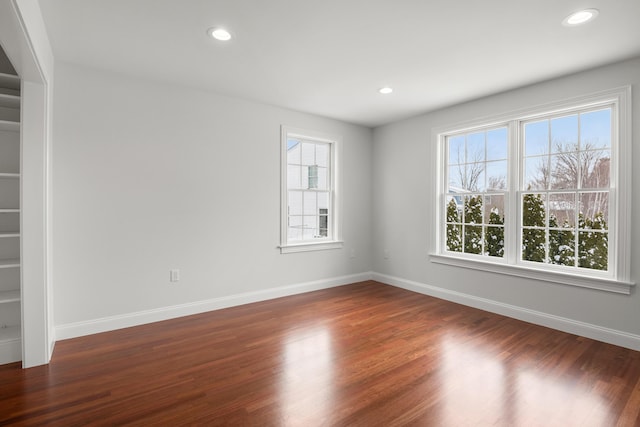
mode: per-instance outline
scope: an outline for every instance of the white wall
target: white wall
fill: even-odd
[[[372,153],[372,130],[332,120],[186,88],[175,87],[72,65],[56,63],[53,167],[54,282],[55,322],[62,338],[155,319],[151,316],[138,316],[118,325],[118,318],[184,305],[315,281],[321,281],[371,271],[371,223],[369,213],[372,202],[371,175]],[[281,255],[278,249],[280,216],[280,124],[340,135],[344,138],[342,165],[345,249]],[[169,283],[171,268],[181,269],[181,282]],[[101,325],[93,327],[89,324],[98,318]],[[353,247],[357,257],[348,257]]]
[[[633,164],[640,165],[640,149],[637,144],[640,139],[640,58],[620,63],[515,90],[426,114],[401,122],[378,128],[374,130],[373,180],[374,196],[373,213],[374,238],[373,261],[374,269],[383,275],[378,279],[417,290],[569,330],[590,334],[598,338],[640,348],[640,296],[636,290],[630,295],[622,295],[459,268],[431,263],[427,255],[432,238],[433,202],[436,198],[431,180],[431,129],[440,127],[608,89],[633,84],[633,131],[634,141]],[[637,262],[640,246],[640,197],[634,197],[632,213],[632,257],[635,261],[631,273],[632,281],[638,282],[640,270]],[[633,176],[634,195],[640,194],[640,174],[635,170]],[[385,248],[389,251],[388,259],[383,258]]]

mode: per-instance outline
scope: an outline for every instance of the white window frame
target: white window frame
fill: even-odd
[[[343,243],[341,236],[341,209],[339,173],[342,142],[341,136],[282,125],[281,130],[281,235],[279,248],[282,254],[289,253],[334,249],[343,248]],[[288,189],[288,161],[287,157],[288,147],[288,142],[290,138],[311,142],[321,142],[329,145],[330,149],[329,195],[330,201],[328,228],[328,233],[327,237],[309,240],[290,241],[288,237]]]
[[[433,182],[436,199],[432,231],[434,238],[430,250],[430,258],[432,262],[558,283],[626,294],[630,294],[635,284],[630,281],[631,247],[631,158],[632,143],[631,122],[631,85],[584,96],[454,125],[432,129]],[[521,243],[520,230],[521,213],[520,200],[522,157],[522,123],[532,119],[581,109],[607,105],[612,105],[611,173],[609,207],[610,216],[609,229],[609,268],[607,272],[522,261],[519,256]],[[454,253],[446,250],[445,201],[449,186],[444,177],[447,166],[446,138],[452,134],[469,132],[506,125],[508,129],[509,138],[508,155],[508,200],[505,204],[505,257],[501,258],[461,253]]]

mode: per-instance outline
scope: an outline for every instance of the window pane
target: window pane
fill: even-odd
[[[485,161],[485,132],[480,132],[478,133],[474,133],[467,135],[466,158],[467,163]]]
[[[317,167],[317,188],[322,190],[327,189],[328,189],[328,169],[323,167]]]
[[[550,179],[549,167],[548,162],[550,157],[544,156],[542,157],[536,157],[526,158],[524,164],[524,175],[523,190],[543,190],[548,188]]]
[[[546,249],[545,230],[533,229],[522,229],[522,259],[527,261],[540,262],[544,262],[546,255],[545,247]]]
[[[458,225],[448,224],[446,230],[447,235],[446,238],[446,242],[447,250],[455,252],[462,252],[462,226]]]
[[[481,188],[484,188],[484,175],[485,163],[473,163],[470,164],[451,167],[453,174],[453,178],[458,180],[460,184],[459,188],[465,191],[481,191]]]
[[[302,164],[305,165],[314,165],[315,163],[315,144],[311,143],[302,143],[302,154],[301,152],[302,158]]]
[[[487,132],[487,160],[500,160],[507,159],[507,136],[508,136],[506,127],[502,128],[496,129]]]
[[[594,189],[609,188],[610,184],[610,150],[594,150],[580,153],[581,171],[581,188],[586,189]]]
[[[450,223],[452,222],[456,223],[460,223],[462,220],[461,216],[462,212],[462,196],[458,195],[452,196],[448,195],[445,202],[446,204],[446,221]]]
[[[301,240],[302,238],[303,221],[302,216],[289,216],[288,221],[288,233],[287,235],[289,240]]]
[[[543,120],[543,121],[528,123],[524,125],[525,151],[525,156],[532,156],[546,154],[549,152],[549,120]]]
[[[507,189],[507,161],[494,161],[492,162],[487,162],[486,167],[487,191],[503,190]]]
[[[299,142],[295,140],[288,140],[287,158],[288,164],[300,164],[300,160],[301,146]]]
[[[478,191],[482,192],[486,191],[485,174],[486,163],[474,163],[469,165],[469,169],[472,173],[470,176],[471,180],[469,186],[469,190],[474,191]]]
[[[609,212],[609,196],[608,192],[586,192],[579,194],[579,228],[588,229],[600,229],[607,230],[608,228]]]
[[[448,164],[460,164],[465,162],[465,139],[464,134],[460,136],[450,137],[448,139]]]
[[[556,193],[549,195],[549,227],[556,228],[560,228],[575,227],[576,211],[575,193]]]
[[[317,195],[317,205],[319,210],[328,210],[329,207],[329,193],[327,192],[318,192]],[[327,212],[324,213],[328,213],[328,211]]]
[[[608,270],[608,232],[590,231],[580,231],[578,234],[578,257],[579,255],[578,263],[579,267],[600,270]]]
[[[449,179],[449,191],[458,193],[465,190],[464,185],[464,178],[466,174],[465,170],[466,166],[464,165],[456,165],[449,167],[448,175]]]
[[[482,196],[465,196],[464,201],[464,223],[469,224],[482,224],[483,213],[482,208]]]
[[[454,165],[449,168],[449,191],[459,193],[474,191],[478,191],[484,187],[484,163],[473,163],[475,164],[458,165]]]
[[[551,148],[552,152],[557,153],[576,151],[578,147],[578,115],[573,115],[561,117],[551,120]]]
[[[549,263],[553,264],[569,266],[575,266],[575,233],[573,229],[567,230],[550,230],[549,235]]]
[[[319,233],[320,237],[328,237],[328,216],[326,215],[322,215],[320,216],[319,217]]]
[[[580,114],[581,144],[581,149],[585,150],[593,148],[607,148],[611,147],[611,108]]]
[[[288,188],[292,189],[296,189],[301,188],[301,167],[296,165],[288,165],[287,172],[287,182]]]
[[[504,224],[504,213],[505,199],[504,195],[500,194],[496,194],[492,195],[488,195],[484,196],[484,224],[500,225]]]
[[[318,216],[304,216],[303,219],[304,224],[303,233],[303,239],[312,239],[316,238],[319,234],[318,227]]]
[[[578,167],[578,155],[575,151],[571,153],[564,153],[551,156],[551,189],[573,189],[577,188]]]
[[[288,196],[288,215],[302,215],[303,197],[303,191],[289,191]]]
[[[504,227],[495,227],[491,226],[489,227],[485,227],[485,249],[486,255],[496,257],[504,257]]]
[[[315,192],[309,192],[304,192],[304,206],[303,213],[306,215],[317,215],[317,197]]]
[[[318,187],[318,167],[315,165],[313,165],[308,167],[308,188],[311,189],[317,189]]]
[[[468,225],[463,226],[464,234],[464,252],[474,254],[481,254],[483,245],[482,226]]]
[[[546,227],[546,216],[545,195],[541,194],[523,194],[522,209],[522,224],[526,227]]]
[[[320,143],[316,145],[316,163],[318,166],[325,167],[329,167],[329,155],[330,151],[329,144],[320,144]]]

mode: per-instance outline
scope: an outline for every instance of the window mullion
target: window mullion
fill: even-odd
[[[520,129],[520,123],[514,120],[509,122],[508,127],[509,142],[508,145],[508,183],[507,204],[508,208],[505,213],[505,258],[509,264],[516,264],[519,259],[519,249],[521,245],[521,214],[520,191],[521,181],[520,177],[522,168],[521,143],[520,138],[521,134]]]

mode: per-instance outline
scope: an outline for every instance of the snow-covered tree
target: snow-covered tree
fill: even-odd
[[[504,227],[490,226],[493,225],[504,225],[504,217],[501,216],[497,208],[493,208],[490,213],[489,218],[489,226],[485,228],[485,250],[487,255],[491,256],[500,257],[504,257]]]
[[[466,196],[464,200],[464,253],[481,254],[483,250],[482,227],[482,196]]]
[[[549,230],[549,263],[570,266],[575,266],[575,234],[572,226],[565,220],[562,226],[563,230]],[[550,213],[549,224],[550,228],[560,228],[556,216]]]
[[[446,243],[448,251],[461,252],[462,250],[462,234],[461,230],[462,226],[460,224],[461,220],[455,200],[452,198],[447,205],[446,216],[447,223],[446,236]]]
[[[592,218],[585,217],[581,212],[579,215],[578,256],[578,263],[579,267],[601,270],[608,270],[608,237],[606,220],[603,214],[599,212]]]
[[[543,198],[538,194],[526,194],[523,199],[523,224],[525,227],[522,232],[522,259],[525,260],[539,262],[544,262],[546,257],[546,238],[544,229],[526,228],[527,227],[545,227],[545,208]]]

